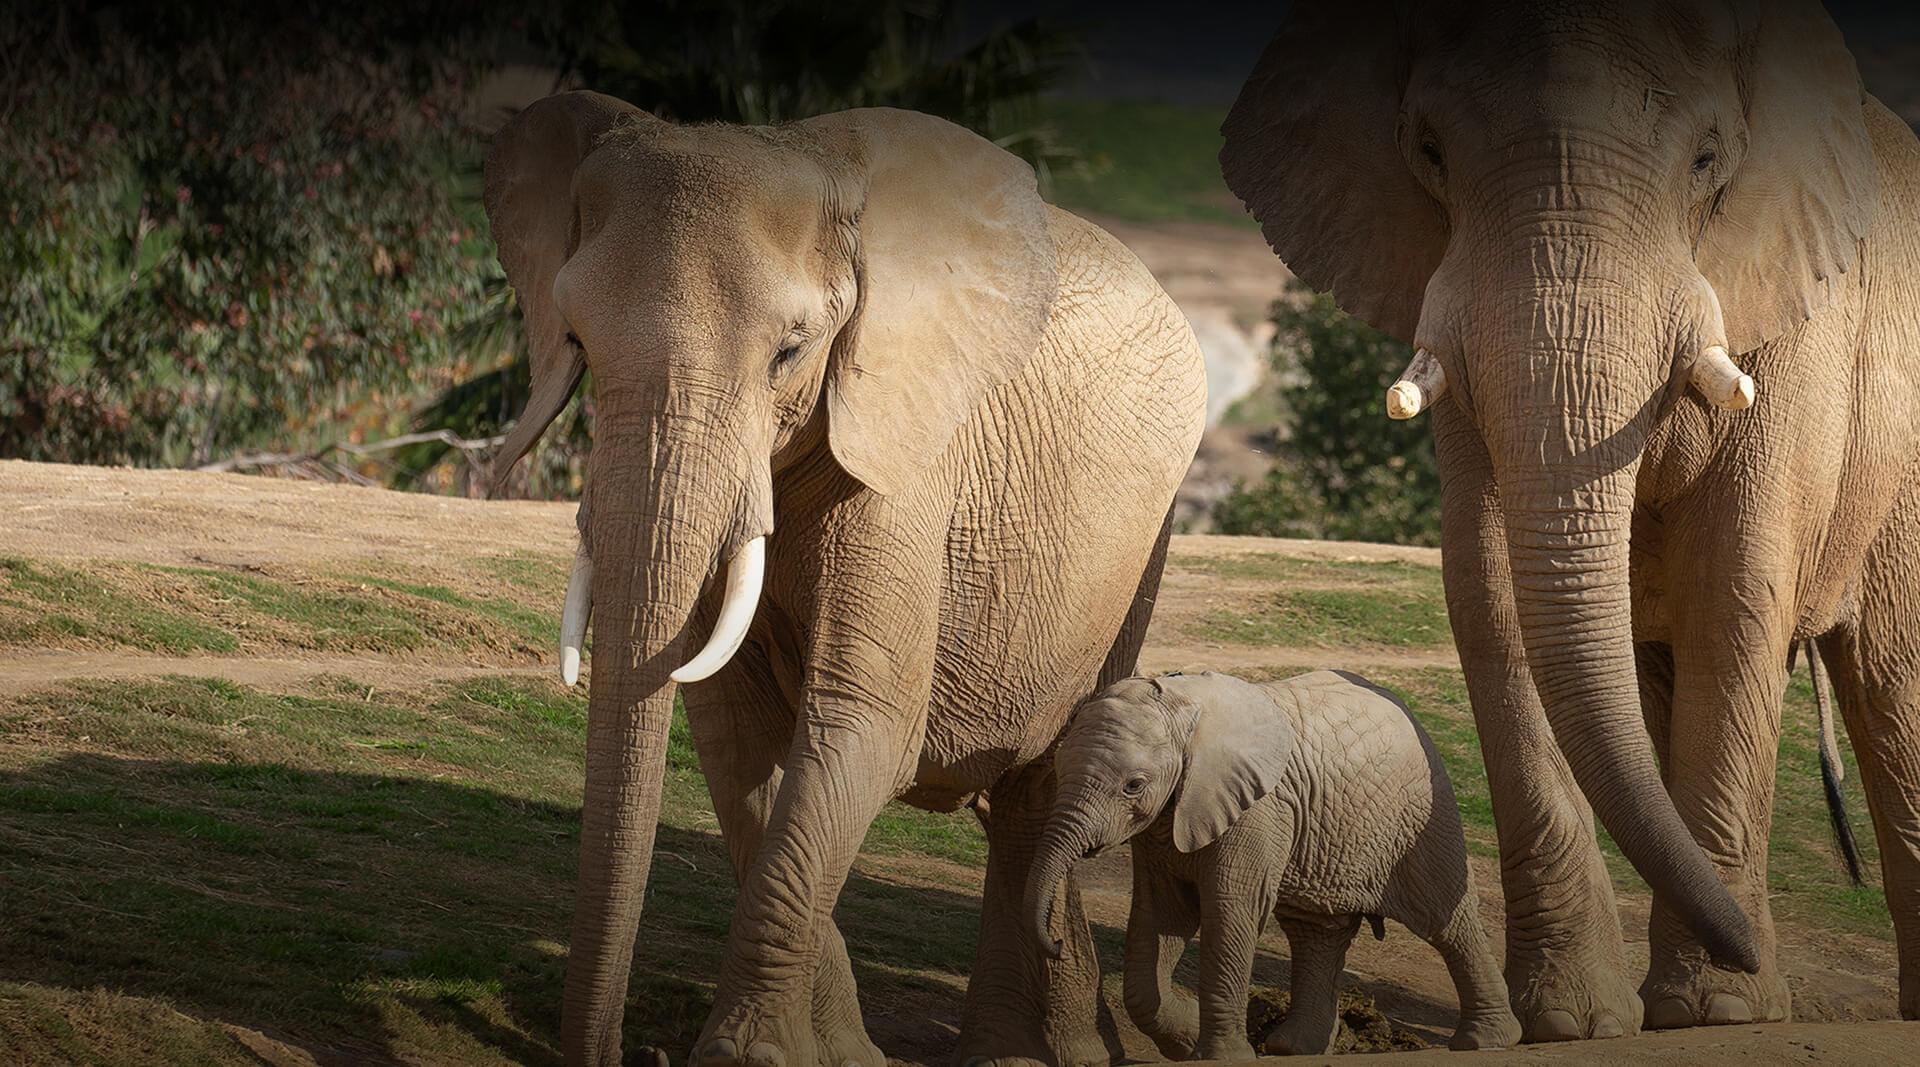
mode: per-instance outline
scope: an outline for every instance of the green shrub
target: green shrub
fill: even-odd
[[[1280,378],[1288,415],[1275,467],[1258,483],[1240,485],[1213,509],[1214,528],[1219,533],[1357,540],[1430,545],[1439,542],[1439,484],[1430,433],[1423,420],[1392,422],[1384,414],[1384,394],[1411,357],[1411,349],[1340,311],[1329,297],[1296,288],[1273,305],[1272,372]]]

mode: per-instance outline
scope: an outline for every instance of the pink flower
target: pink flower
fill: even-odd
[[[189,202],[191,198],[191,191],[188,187],[181,185],[176,188],[175,197],[177,203],[181,204],[185,204]]]

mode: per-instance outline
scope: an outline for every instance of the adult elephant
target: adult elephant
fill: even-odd
[[[1019,910],[1029,853],[1048,799],[1043,754],[1073,705],[1102,675],[1131,672],[1165,553],[1166,515],[1202,430],[1205,388],[1201,357],[1183,318],[1139,262],[1106,233],[1041,201],[1028,166],[975,135],[929,116],[893,110],[857,110],[771,128],[673,125],[604,95],[571,92],[534,103],[499,133],[486,165],[486,205],[504,267],[520,299],[535,370],[531,400],[496,462],[503,476],[591,371],[596,414],[577,560],[563,627],[563,668],[571,682],[589,610],[598,636],[589,710],[581,864],[561,1023],[569,1063],[619,1063],[622,1012],[659,807],[669,722],[678,682],[740,888],[711,1015],[694,1053],[698,1064],[884,1067],[863,1028],[845,948],[830,914],[870,820],[892,798],[944,811],[974,800],[990,840],[980,947],[964,1013],[962,1053],[1082,1063],[1107,1060],[1092,942],[1071,889],[1068,959],[1040,961]]]
[[[1910,622],[1920,591],[1920,148],[1909,128],[1865,92],[1838,29],[1815,3],[1299,3],[1260,61],[1224,125],[1223,171],[1290,268],[1359,317],[1418,348],[1388,403],[1396,417],[1429,410],[1444,482],[1444,567],[1449,607],[1477,718],[1499,832],[1507,907],[1507,981],[1532,1040],[1621,1034],[1650,1027],[1785,1019],[1788,1009],[1767,902],[1766,858],[1776,746],[1790,642],[1815,635],[1835,673],[1876,822],[1900,950],[1900,1011],[1920,1015],[1920,632]],[[1654,890],[1650,970],[1637,995],[1626,979],[1610,882],[1595,846],[1588,804]]]

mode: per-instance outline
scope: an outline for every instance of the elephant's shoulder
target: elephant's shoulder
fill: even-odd
[[[1057,301],[1076,302],[1098,295],[1113,302],[1111,306],[1178,312],[1176,306],[1138,256],[1124,242],[1100,226],[1059,207],[1047,205],[1047,223],[1056,257],[1058,285]]]

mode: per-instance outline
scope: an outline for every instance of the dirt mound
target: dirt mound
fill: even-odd
[[[1337,1054],[1355,1052],[1369,1053],[1402,1051],[1429,1048],[1429,1043],[1410,1030],[1397,1025],[1380,1010],[1372,996],[1357,988],[1340,992],[1338,1028],[1331,1051]],[[1287,1014],[1291,998],[1289,991],[1269,986],[1256,986],[1250,992],[1247,1019],[1248,1040],[1258,1049],[1266,1036]]]

